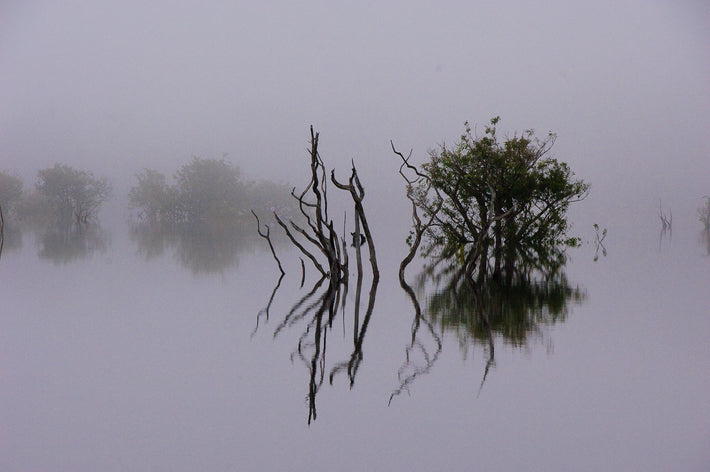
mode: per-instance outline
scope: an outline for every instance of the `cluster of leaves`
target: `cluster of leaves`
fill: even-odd
[[[468,125],[459,142],[452,148],[443,147],[430,153],[430,160],[422,166],[422,176],[411,190],[412,199],[433,222],[425,231],[424,254],[454,262],[470,277],[482,281],[489,275],[511,279],[515,274],[522,275],[535,270],[553,271],[565,263],[564,248],[579,245],[579,239],[567,236],[568,225],[566,213],[570,203],[585,197],[590,187],[586,182],[575,180],[568,164],[547,156],[555,140],[555,135],[551,133],[543,140],[537,139],[531,129],[500,142],[496,134],[496,126],[499,121],[497,116],[491,120],[482,137],[475,136]]]

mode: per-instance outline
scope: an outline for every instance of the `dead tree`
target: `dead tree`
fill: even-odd
[[[306,224],[301,226],[292,220],[285,221],[274,211],[274,217],[289,239],[312,263],[321,276],[327,277],[334,287],[348,279],[348,259],[344,227],[342,235],[338,234],[328,210],[329,200],[327,175],[324,164],[318,151],[319,135],[311,126],[310,131],[311,135],[309,155],[310,159],[310,181],[299,195],[293,188],[291,194],[296,200],[301,214]],[[335,171],[331,171],[330,181],[338,188],[349,192],[354,204],[356,231],[359,235],[359,225],[362,225],[369,253],[369,258],[374,279],[379,279],[375,248],[371,232],[362,203],[365,193],[353,161],[351,175],[347,184],[340,183],[335,177]],[[274,247],[270,245],[275,258]],[[355,248],[358,253],[359,243]],[[283,270],[279,262],[279,270]]]
[[[331,171],[331,179],[335,186],[340,189],[349,191],[355,204],[355,215],[356,227],[355,234],[359,235],[360,231],[359,225],[361,222],[369,252],[369,257],[372,269],[373,279],[378,280],[379,274],[372,235],[366,217],[362,203],[365,195],[364,189],[358,177],[354,162],[352,162],[352,170],[348,184],[342,184],[336,179],[334,170]],[[359,237],[355,242],[356,251],[359,251],[361,241]]]
[[[318,151],[319,134],[310,127],[310,181],[298,195],[295,188],[290,193],[296,201],[304,222],[285,221],[276,212],[273,216],[290,241],[312,264],[321,276],[309,293],[294,304],[274,332],[274,338],[289,327],[305,322],[305,328],[291,357],[302,361],[309,371],[307,402],[309,406],[308,424],[317,417],[316,396],[326,377],[326,340],[340,306],[345,317],[345,300],[347,295],[349,274],[345,219],[342,234],[337,233],[334,222],[329,213],[329,192],[327,175],[323,161]],[[364,232],[372,274],[372,284],[363,322],[360,324],[360,301],[363,272],[360,237],[355,245],[358,283],[355,296],[353,342],[352,352],[348,360],[337,364],[330,371],[328,376],[331,384],[337,372],[346,371],[352,388],[363,354],[362,348],[366,331],[374,309],[375,298],[379,277],[374,241],[363,205],[365,193],[353,161],[351,175],[347,183],[339,182],[331,170],[330,180],[335,187],[350,194],[354,206],[355,224],[355,233]],[[305,266],[301,257],[301,288],[305,278]],[[257,217],[258,232],[269,241],[268,232],[262,234]],[[273,299],[273,292],[265,313],[268,320],[268,310]],[[271,245],[273,255],[283,272]]]

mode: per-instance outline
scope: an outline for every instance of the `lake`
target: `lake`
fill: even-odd
[[[691,207],[683,215],[677,215],[672,234],[661,234],[657,217],[611,225],[601,253],[589,224],[579,225],[585,244],[571,252],[563,285],[527,288],[528,303],[523,319],[502,318],[494,324],[492,342],[473,325],[460,301],[438,295],[434,282],[415,283],[422,260],[416,259],[406,271],[422,309],[421,317],[397,279],[398,263],[406,253],[406,230],[376,242],[381,276],[369,315],[370,278],[365,278],[357,317],[353,276],[343,307],[330,319],[313,316],[322,286],[309,296],[318,279],[310,266],[302,288],[299,253],[285,245],[276,248],[287,272],[275,293],[279,272],[265,242],[255,237],[234,242],[204,241],[196,234],[177,237],[129,230],[128,225],[116,225],[74,238],[28,232],[4,249],[0,263],[0,467],[4,471],[53,470],[91,471],[270,470],[540,470],[628,471],[707,470],[710,465],[710,293],[710,255]]]

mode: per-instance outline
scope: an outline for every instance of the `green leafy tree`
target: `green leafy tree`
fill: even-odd
[[[578,239],[567,236],[569,225],[565,215],[570,203],[585,198],[590,186],[581,180],[576,180],[568,165],[547,155],[556,140],[552,132],[543,140],[536,138],[532,129],[499,142],[496,130],[499,117],[492,119],[481,137],[474,135],[466,122],[466,132],[452,149],[444,146],[430,153],[430,160],[417,170],[418,180],[410,184],[409,195],[415,205],[422,209],[431,222],[423,231],[425,253],[450,262],[472,281],[482,284],[489,275],[509,281],[516,275],[524,277],[534,270],[552,272],[565,263],[565,247],[578,245]]]
[[[87,222],[90,217],[94,216],[102,204],[110,198],[112,188],[107,178],[96,178],[89,172],[77,170],[69,166],[55,163],[54,167],[38,171],[38,177],[36,185],[37,192],[45,197],[53,207],[60,221]]]
[[[107,233],[98,225],[57,224],[48,226],[37,238],[38,252],[39,258],[51,261],[56,265],[68,264],[80,259],[89,258],[97,253],[105,253],[109,246],[109,238]]]

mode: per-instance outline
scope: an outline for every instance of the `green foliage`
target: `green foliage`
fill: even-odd
[[[498,335],[508,344],[518,347],[526,346],[532,338],[539,334],[543,326],[551,326],[565,321],[569,313],[572,304],[580,304],[588,298],[585,291],[569,283],[563,272],[544,280],[515,280],[509,285],[502,286],[494,283],[484,284],[479,294],[475,293],[469,283],[459,279],[451,280],[436,289],[433,293],[427,293],[427,310],[433,321],[440,325],[443,330],[456,333],[462,347],[469,345],[471,341],[488,343],[492,334]],[[479,308],[485,315],[480,317]]]
[[[531,129],[500,142],[495,131],[500,117],[494,117],[481,137],[473,135],[469,124],[458,143],[452,148],[443,147],[430,153],[430,160],[421,167],[429,180],[420,179],[420,194],[424,185],[430,185],[436,190],[436,197],[423,198],[418,202],[428,216],[436,215],[434,223],[426,232],[425,254],[454,260],[470,275],[476,273],[481,281],[491,272],[495,276],[505,275],[509,280],[515,273],[522,275],[533,270],[553,271],[565,263],[564,248],[578,244],[578,239],[566,235],[569,228],[566,215],[570,203],[585,198],[590,186],[581,180],[575,180],[568,164],[546,156],[556,140],[551,132],[543,141],[536,137]]]
[[[92,173],[78,170],[64,164],[55,164],[54,167],[40,170],[37,175],[36,191],[43,196],[52,207],[59,221],[75,221],[86,222],[88,218],[95,215],[102,203],[110,198],[112,187],[106,178],[95,178]]]

